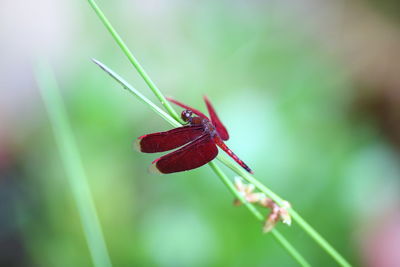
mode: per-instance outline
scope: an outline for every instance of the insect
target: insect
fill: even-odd
[[[181,116],[186,125],[172,130],[144,135],[138,138],[136,144],[139,151],[146,153],[150,153],[163,152],[178,148],[180,148],[153,161],[151,168],[153,171],[166,174],[194,169],[204,165],[214,159],[218,153],[217,145],[223,150],[248,172],[253,173],[251,169],[230,150],[224,142],[229,139],[229,135],[225,127],[218,117],[215,110],[206,96],[204,98],[210,117],[210,119],[200,111],[168,97],[167,100],[185,109],[182,111]]]

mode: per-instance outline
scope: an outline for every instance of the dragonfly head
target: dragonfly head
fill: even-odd
[[[186,122],[190,122],[193,115],[193,112],[190,110],[184,110],[183,112],[182,110],[181,116],[182,120]]]

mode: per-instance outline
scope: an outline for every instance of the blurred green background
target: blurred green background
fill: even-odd
[[[163,93],[205,112],[202,95],[208,95],[230,133],[228,144],[255,172],[257,178],[284,198],[352,264],[368,266],[400,266],[400,259],[396,250],[400,245],[399,185],[400,95],[400,29],[396,14],[387,11],[387,5],[399,6],[395,1],[352,1],[348,3],[316,1],[168,1],[122,1],[99,1],[101,7]],[[149,174],[146,169],[157,155],[143,154],[132,149],[132,143],[140,135],[167,130],[171,127],[147,107],[126,92],[90,61],[91,57],[99,59],[119,73],[144,94],[156,102],[155,98],[108,34],[86,1],[49,1],[27,2],[9,0],[0,3],[1,56],[0,149],[0,266],[92,266],[91,258],[50,125],[33,74],[33,64],[38,58],[48,60],[55,70],[82,158],[112,261],[115,266],[297,266],[293,260],[270,235],[262,235],[261,226],[245,208],[232,206],[233,197],[208,166],[188,172],[159,176]],[[278,228],[314,266],[335,266],[335,262],[295,224],[291,228],[279,224]],[[231,178],[235,174],[223,167]]]

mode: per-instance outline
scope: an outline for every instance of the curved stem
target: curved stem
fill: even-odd
[[[103,70],[107,73],[115,80],[125,89],[131,93],[139,100],[146,104],[164,119],[168,122],[174,127],[178,127],[183,126],[173,118],[167,113],[160,108],[147,98],[132,86],[124,80],[124,79],[102,63],[95,59],[92,59],[95,64],[96,64]]]
[[[243,195],[238,192],[234,186],[231,181],[225,174],[214,162],[210,162],[209,165],[229,190],[236,198],[240,200],[253,215],[257,220],[262,221],[266,218],[250,203],[243,197]],[[276,228],[271,229],[271,233],[281,246],[291,255],[294,260],[296,260],[299,265],[309,267],[307,266],[311,266],[304,258],[290,243]]]
[[[149,76],[143,68],[122,39],[113,27],[102,11],[99,7],[94,0],[88,0],[89,3],[112,36],[113,38],[131,63],[135,68],[140,75],[144,80],[151,90],[156,96],[171,116],[177,121],[182,122],[181,119],[152,80],[151,80]]]
[[[338,253],[315,229],[311,226],[292,208],[287,208],[293,220],[297,222],[303,229],[306,232],[313,238],[315,242],[321,246],[339,265],[344,266],[351,266],[345,259],[345,258]],[[244,170],[238,165],[229,159],[224,155],[220,155],[216,158],[230,168],[248,182],[254,185],[258,189],[272,199],[282,207],[284,200],[263,184],[256,179],[255,177]]]

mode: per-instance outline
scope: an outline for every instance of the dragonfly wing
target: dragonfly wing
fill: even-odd
[[[225,141],[229,139],[229,135],[228,132],[225,127],[222,123],[217,115],[215,110],[211,104],[209,100],[206,96],[204,96],[204,100],[205,100],[210,117],[212,122],[221,138],[221,139]]]
[[[162,152],[177,148],[189,142],[194,140],[199,137],[203,134],[204,130],[202,126],[184,126],[167,131],[150,134],[139,137],[136,142],[136,145],[139,151],[143,152],[148,153]]]
[[[166,99],[171,102],[187,110],[191,110],[192,112],[200,117],[205,118],[203,119],[208,119],[208,117],[204,114],[198,110],[184,104],[178,101],[168,97]]]
[[[197,168],[209,162],[215,158],[218,153],[218,149],[216,145],[212,139],[210,135],[203,135],[194,141],[179,149],[166,155],[161,157],[153,162],[152,168],[155,168],[156,171],[163,173],[171,173],[185,171]]]

